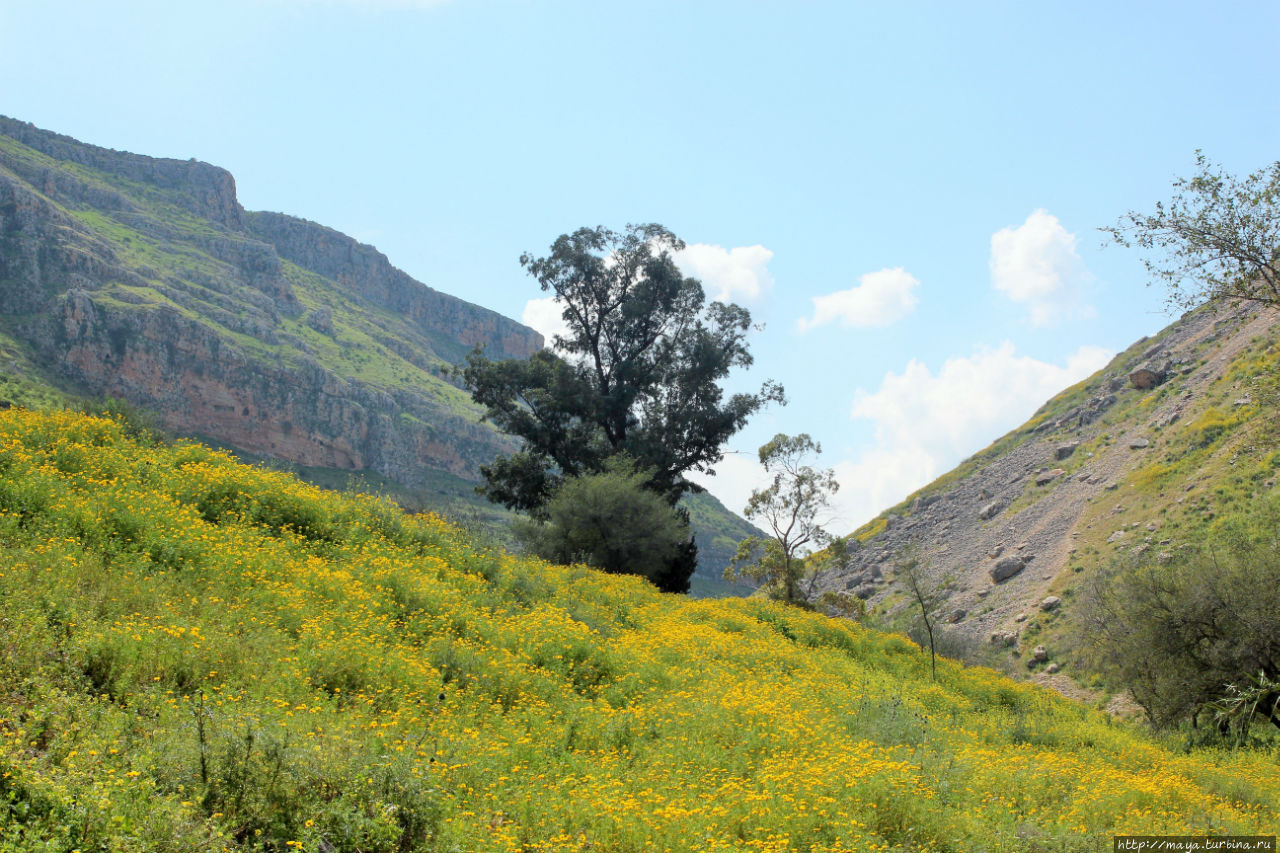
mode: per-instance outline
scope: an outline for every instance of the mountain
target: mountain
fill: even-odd
[[[322,226],[278,214],[245,212],[237,203],[232,175],[205,163],[157,159],[95,148],[4,118],[0,128],[0,306],[6,333],[85,394],[121,398],[156,413],[163,428],[182,434],[204,434],[248,452],[318,467],[374,472],[412,486],[424,485],[431,470],[475,480],[478,465],[509,444],[497,431],[476,424],[466,395],[438,375],[477,343],[495,357],[526,357],[543,344],[538,333],[488,310],[427,288],[391,266],[379,252]]]
[[[1274,831],[1280,808],[1274,750],[1187,749],[1044,690],[944,659],[932,675],[927,654],[907,639],[758,598],[699,601],[660,593],[638,578],[524,560],[484,546],[432,515],[407,516],[386,501],[326,492],[191,443],[152,443],[117,420],[13,409],[0,419],[0,850],[208,850],[415,853],[454,851],[955,851],[1091,851],[1111,849],[1114,834],[1249,835]]]
[[[1031,671],[1070,690],[1065,676],[1087,677],[1076,654],[1081,639],[1077,620],[1088,583],[1100,568],[1125,559],[1169,560],[1180,548],[1201,540],[1213,523],[1274,488],[1280,468],[1280,312],[1252,304],[1191,311],[1152,338],[1138,341],[1097,374],[1052,398],[1026,423],[856,532],[858,545],[847,565],[827,578],[827,589],[854,592],[901,625],[911,620],[914,604],[893,581],[893,560],[909,542],[921,542],[929,559],[928,578],[936,589],[951,581],[941,613],[950,650],[991,663]]]
[[[282,214],[243,210],[230,172],[202,162],[154,158],[100,148],[0,116],[0,389],[13,404],[42,404],[54,398],[116,398],[148,412],[165,431],[205,440],[331,486],[357,485],[393,494],[407,504],[476,517],[482,524],[499,525],[510,515],[474,496],[480,466],[516,446],[512,439],[480,420],[480,410],[447,373],[477,344],[492,358],[525,358],[544,345],[538,332],[485,308],[428,287],[395,268],[379,251],[324,226]],[[740,538],[753,530],[707,494],[692,499],[702,551],[699,591],[724,590],[719,574]]]

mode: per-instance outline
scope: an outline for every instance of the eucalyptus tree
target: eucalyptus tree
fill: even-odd
[[[686,244],[660,224],[629,225],[620,233],[598,226],[559,236],[546,257],[523,254],[521,264],[555,300],[567,330],[529,360],[490,361],[479,351],[471,353],[461,377],[490,420],[523,442],[520,450],[483,467],[483,494],[508,507],[545,520],[547,504],[568,479],[603,473],[613,457],[623,456],[646,476],[644,487],[661,496],[677,515],[676,503],[686,492],[702,490],[684,476],[693,470],[711,475],[723,456],[722,445],[768,402],[784,402],[782,388],[769,381],[756,393],[725,394],[721,384],[733,369],[751,365],[747,336],[752,327],[749,311],[737,305],[707,300],[699,280],[683,275],[674,257]],[[691,537],[658,586],[671,591],[687,591],[698,553]]]

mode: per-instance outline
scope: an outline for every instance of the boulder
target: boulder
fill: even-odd
[[[1057,596],[1050,595],[1043,599],[1039,604],[1040,609],[1043,611],[1048,612],[1056,610],[1061,604],[1061,599]]]
[[[332,314],[332,309],[326,306],[322,306],[309,311],[304,317],[304,322],[313,329],[325,335],[332,336],[336,335]]]
[[[979,513],[979,518],[984,521],[994,518],[1003,508],[1001,502],[997,501],[993,501],[982,508]]]
[[[1167,375],[1166,369],[1162,366],[1158,366],[1152,363],[1142,365],[1129,374],[1129,379],[1135,389],[1145,390],[1153,388],[1164,382]]]
[[[1054,674],[1058,673],[1061,669],[1060,664],[1056,663],[1050,663],[1045,669],[1045,673],[1050,674]]]
[[[1042,662],[1047,660],[1049,656],[1046,647],[1042,645],[1038,645],[1033,650],[1031,658],[1033,662]]]
[[[1071,456],[1079,446],[1078,441],[1066,444],[1060,445],[1055,449],[1055,460],[1063,460]]]
[[[1036,475],[1034,481],[1037,486],[1043,486],[1048,484],[1066,472],[1062,469],[1052,469],[1054,470],[1042,471]]]
[[[1017,644],[1018,634],[1016,631],[997,631],[992,633],[990,640],[991,644],[1000,647],[1011,647]]]
[[[1138,450],[1147,448],[1151,444],[1148,438],[1137,438],[1130,441],[1129,445],[1130,449]]]
[[[956,608],[950,615],[948,621],[952,624],[960,623],[967,615],[967,611],[964,609]]]
[[[1000,560],[988,571],[994,583],[1000,583],[1020,573],[1025,567],[1026,563],[1021,557],[1011,556]]]

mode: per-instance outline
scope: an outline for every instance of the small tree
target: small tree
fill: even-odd
[[[1114,226],[1101,228],[1124,247],[1136,246],[1155,255],[1144,258],[1144,263],[1153,280],[1166,284],[1170,304],[1188,309],[1208,300],[1244,300],[1280,306],[1280,161],[1241,180],[1223,172],[1197,150],[1197,174],[1189,179],[1175,179],[1173,199],[1158,203],[1152,215],[1130,211]]]
[[[918,543],[912,542],[899,551],[894,562],[896,578],[901,581],[907,592],[919,608],[929,645],[932,680],[936,680],[936,657],[935,618],[937,608],[945,602],[947,593],[950,588],[950,578],[945,578],[940,582],[931,582],[927,575],[930,562],[923,554]]]
[[[640,470],[622,456],[610,461],[605,472],[566,480],[547,503],[544,521],[526,520],[516,526],[516,534],[532,552],[552,562],[563,563],[581,562],[608,572],[639,574],[665,589],[671,582],[665,575],[689,540],[688,525],[667,504],[661,496],[645,487],[651,473]]]
[[[774,475],[772,484],[764,490],[754,490],[744,511],[747,518],[765,522],[772,533],[772,538],[749,537],[740,544],[738,552],[724,575],[729,579],[747,578],[767,585],[775,597],[792,604],[806,602],[814,589],[813,577],[808,590],[801,592],[801,585],[805,572],[804,555],[811,549],[821,548],[832,541],[819,519],[819,513],[826,509],[839,486],[831,469],[818,471],[804,463],[808,456],[821,454],[821,447],[807,434],[789,436],[780,433],[759,449],[759,458],[766,471]]]

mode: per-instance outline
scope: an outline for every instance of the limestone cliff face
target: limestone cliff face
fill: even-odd
[[[57,302],[43,346],[46,357],[61,360],[64,372],[94,394],[124,398],[161,414],[166,427],[180,433],[212,437],[252,453],[283,459],[303,465],[382,473],[412,485],[424,480],[420,468],[443,470],[465,478],[474,478],[476,467],[491,457],[499,443],[491,432],[464,418],[443,416],[415,394],[392,394],[339,378],[312,359],[293,366],[263,364],[210,329],[186,319],[179,310],[166,306],[139,310],[99,304],[85,290],[73,289]]]
[[[526,358],[542,347],[543,341],[538,333],[499,314],[426,287],[392,265],[382,253],[341,233],[315,223],[277,213],[255,212],[245,216],[249,232],[273,246],[282,257],[335,282],[376,305],[401,314],[424,329],[450,337],[469,347],[484,346],[492,357]]]
[[[92,396],[114,396],[156,412],[167,430],[221,441],[249,452],[309,466],[376,472],[410,486],[430,482],[435,471],[478,480],[478,467],[512,446],[511,440],[479,422],[479,411],[442,377],[443,369],[477,344],[494,357],[526,357],[543,345],[538,333],[493,312],[429,288],[393,267],[379,251],[319,225],[279,214],[243,212],[236,199],[234,178],[224,170],[199,162],[158,159],[101,149],[0,116],[0,319],[41,363]]]
[[[69,137],[40,129],[31,124],[0,116],[0,133],[47,157],[47,161],[32,163],[21,176],[47,195],[77,198],[102,209],[129,209],[134,207],[123,194],[95,186],[65,169],[66,164],[75,164],[142,184],[172,192],[175,200],[192,213],[230,229],[240,229],[242,210],[237,200],[234,177],[224,169],[192,159],[187,161],[148,157],[87,145]]]

